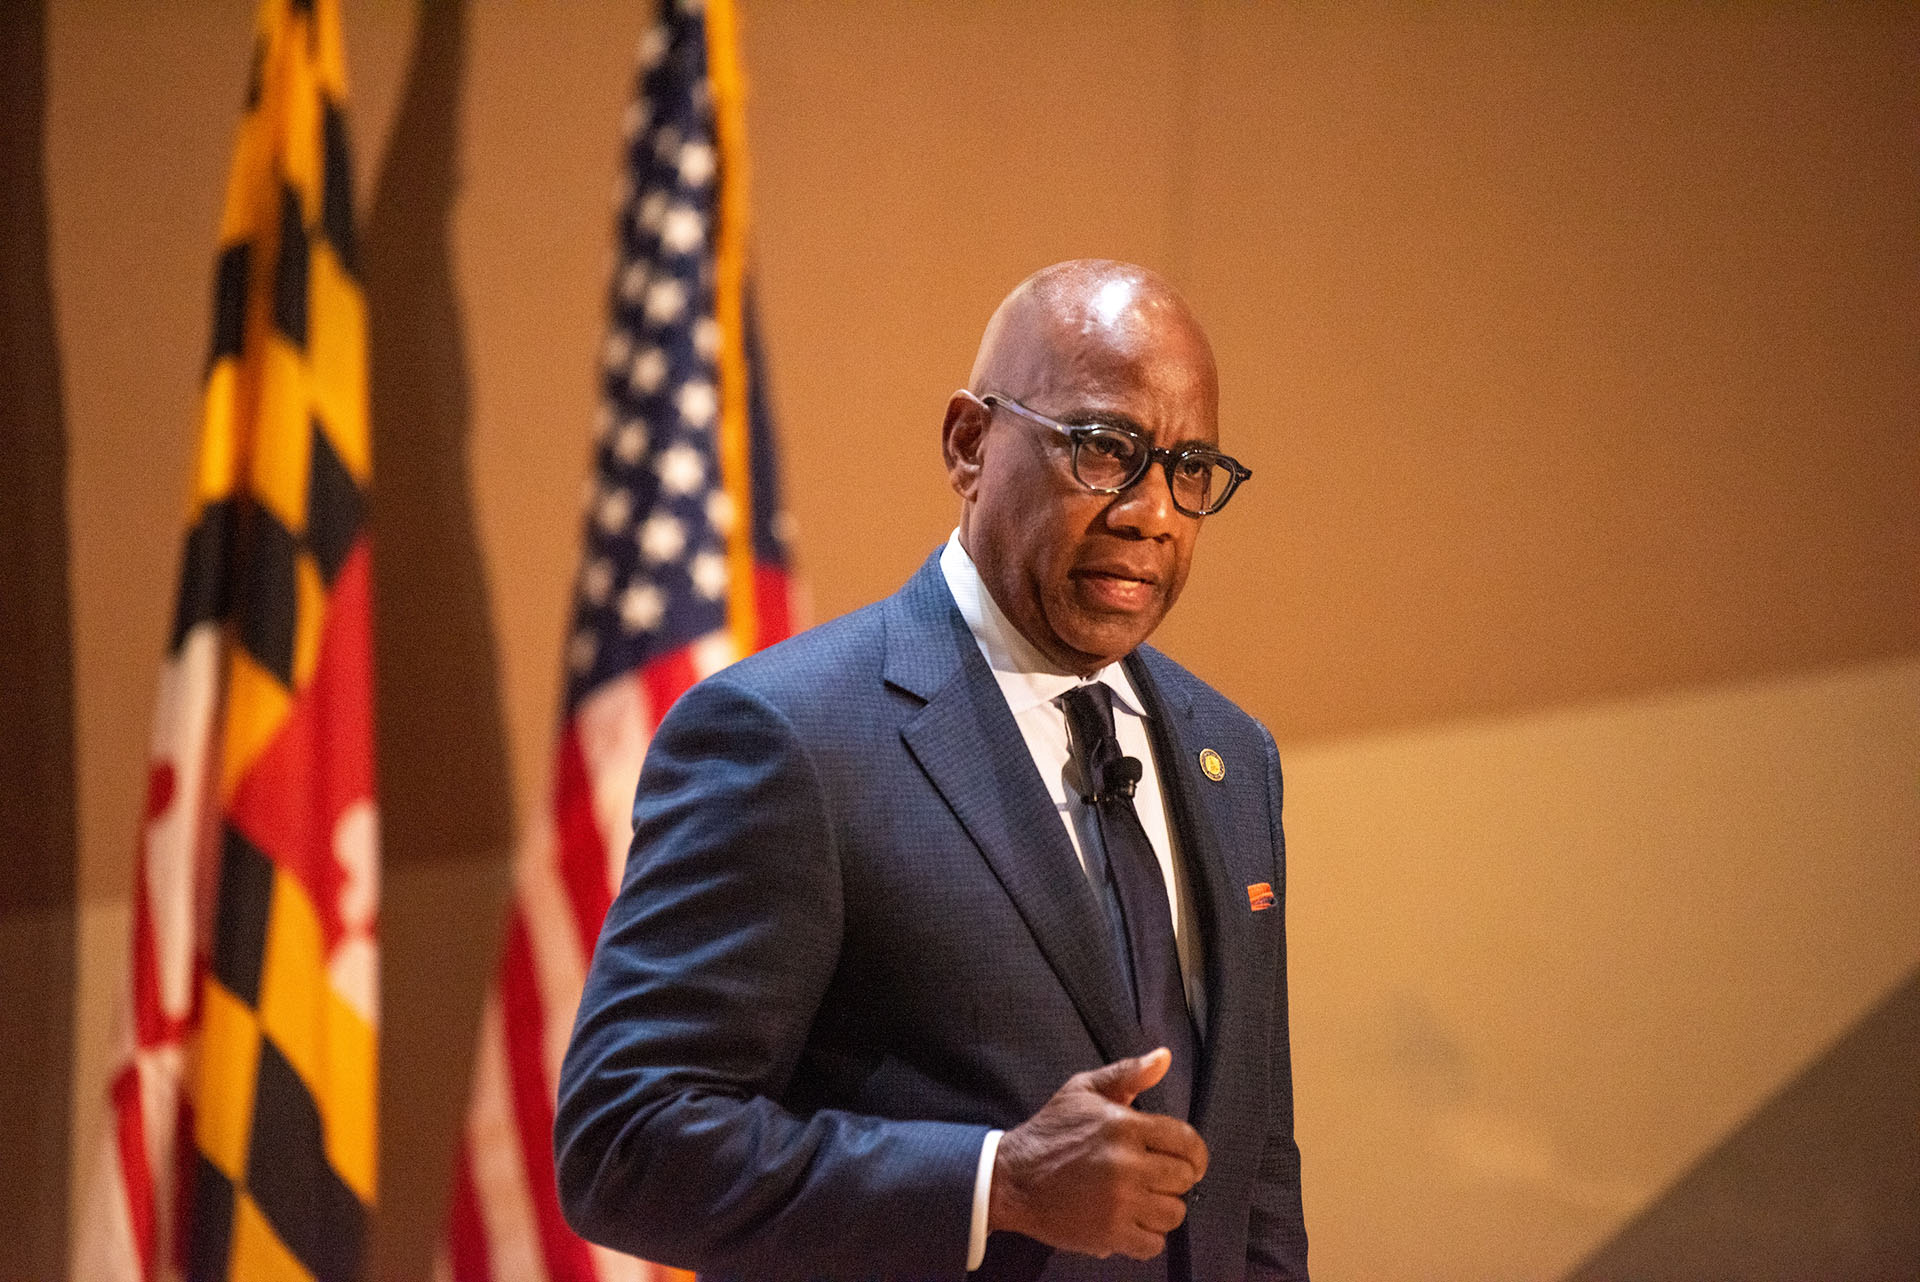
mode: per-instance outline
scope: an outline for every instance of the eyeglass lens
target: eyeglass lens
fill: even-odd
[[[1138,438],[1116,431],[1097,429],[1079,435],[1074,453],[1074,472],[1082,483],[1099,490],[1117,490],[1127,486],[1148,466],[1149,450]],[[1226,493],[1232,479],[1229,467],[1205,454],[1178,459],[1171,471],[1173,496],[1182,508],[1202,514],[1210,511],[1218,496]]]

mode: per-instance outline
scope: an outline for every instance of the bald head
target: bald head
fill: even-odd
[[[1002,302],[986,325],[968,383],[975,394],[995,392],[1022,400],[1047,383],[1072,380],[1091,363],[1136,362],[1157,357],[1171,372],[1189,380],[1191,392],[1217,404],[1217,381],[1210,344],[1188,306],[1165,278],[1147,268],[1112,260],[1078,258],[1043,268],[1017,285]]]
[[[1106,260],[1073,260],[1041,270],[1017,286],[988,321],[967,387],[949,399],[942,442],[951,484],[962,499],[960,538],[1000,610],[1056,671],[1088,674],[1121,657],[1149,637],[1183,587],[1201,521],[1173,503],[1171,462],[1151,467],[1119,491],[1093,489],[1076,475],[1075,445],[1045,421],[1121,429],[1147,441],[1168,461],[1176,451],[1217,448],[1218,388],[1211,348],[1193,313],[1165,279],[1142,267]]]

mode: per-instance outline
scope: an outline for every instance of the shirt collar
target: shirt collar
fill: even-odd
[[[940,568],[953,599],[1016,716],[1031,707],[1049,703],[1076,686],[1101,681],[1113,691],[1115,711],[1145,717],[1144,707],[1121,663],[1110,663],[1087,678],[1057,671],[1005,615],[985,585],[972,558],[960,542],[958,529],[952,531],[940,557]]]

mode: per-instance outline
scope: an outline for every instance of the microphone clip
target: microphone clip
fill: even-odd
[[[1094,795],[1087,800],[1094,803],[1120,799],[1132,800],[1143,774],[1143,767],[1138,759],[1128,755],[1118,755],[1094,765]]]

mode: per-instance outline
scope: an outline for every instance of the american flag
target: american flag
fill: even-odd
[[[725,0],[667,0],[640,45],[635,95],[624,120],[625,162],[616,202],[618,255],[610,288],[593,472],[586,487],[584,546],[565,651],[567,686],[549,807],[522,842],[498,975],[483,1011],[470,1105],[437,1275],[460,1282],[685,1277],[584,1243],[563,1222],[555,1194],[551,1136],[558,1074],[592,947],[626,859],[636,781],[649,738],[675,698],[696,680],[790,632],[790,591],[768,413],[746,276],[744,116],[732,8]]]

